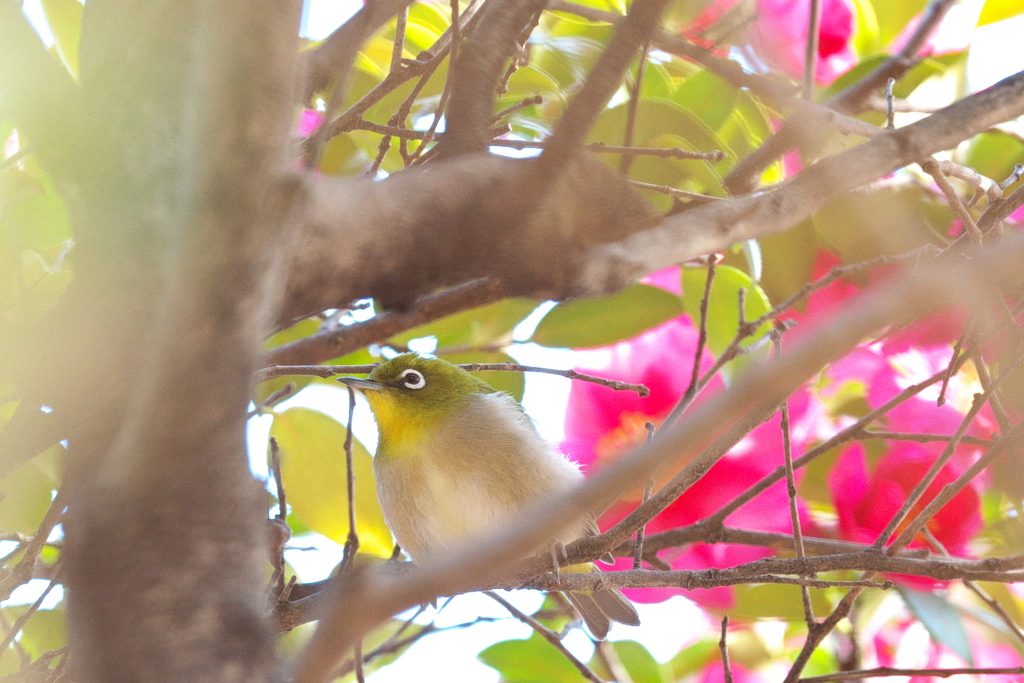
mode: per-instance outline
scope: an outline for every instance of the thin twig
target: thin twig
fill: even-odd
[[[593,683],[605,683],[588,666],[576,657],[562,644],[561,640],[557,634],[530,616],[525,614],[495,592],[489,590],[483,592],[488,596],[500,604],[516,618],[530,626],[537,633],[546,640],[574,665],[585,678]]]
[[[889,130],[895,130],[894,119],[894,100],[893,89],[896,82],[894,78],[889,78],[884,93],[886,103],[887,123],[886,128]]]
[[[6,651],[8,647],[27,622],[39,609],[45,599],[53,588],[58,582],[56,577],[51,579],[47,586],[44,590],[26,611],[19,616],[12,625],[9,631],[0,645],[0,652]]]
[[[294,382],[289,382],[281,388],[274,392],[252,410],[247,413],[247,419],[262,414],[268,409],[288,398],[295,393],[297,386]]]
[[[701,299],[699,311],[698,338],[691,373],[691,378],[688,386],[680,400],[667,417],[663,424],[667,427],[675,423],[693,401],[699,389],[700,368],[708,334],[707,326],[709,306],[712,287],[716,271],[717,256],[713,254],[708,259],[704,291]]]
[[[940,407],[944,405],[946,401],[946,393],[948,386],[953,374],[953,367],[960,357],[963,348],[964,342],[973,326],[973,315],[971,315],[966,322],[963,330],[953,347],[953,354],[946,372],[943,377],[942,382],[937,400],[937,406]]]
[[[904,501],[900,508],[892,517],[884,529],[878,536],[873,546],[881,551],[897,528],[901,526],[909,513],[918,503],[952,456],[959,444],[961,439],[987,401],[987,395],[975,395],[972,407],[962,419],[953,437],[946,445],[943,450]]]
[[[704,202],[720,200],[724,198],[714,196],[691,192],[664,185],[660,185],[629,179],[627,180],[630,184],[639,188],[667,195]]]
[[[1024,667],[989,668],[979,667],[968,667],[944,669],[903,669],[888,667],[877,667],[879,668],[842,672],[826,675],[800,678],[798,683],[828,683],[836,681],[858,680],[872,677],[895,676],[907,677],[926,676],[947,678],[951,676],[963,674],[1013,674],[1024,675]]]
[[[365,675],[363,667],[363,662],[362,641],[358,640],[353,649],[353,658],[355,675],[358,683],[365,683]]]
[[[787,398],[780,407],[780,425],[782,434],[790,515],[794,538],[794,546],[798,558],[805,558],[806,554],[797,502],[797,492],[793,467],[793,460],[789,411]],[[805,619],[809,630],[816,627],[816,621],[808,587],[801,587],[801,593]],[[776,337],[774,341],[777,354],[781,354],[782,350],[781,338]]]
[[[802,84],[802,96],[805,101],[813,101],[813,88],[815,80],[819,45],[821,14],[821,0],[811,0],[808,20],[807,37],[805,45],[804,65]]]
[[[585,144],[584,148],[597,153],[606,153],[624,155],[640,155],[653,156],[661,158],[692,159],[716,162],[724,160],[727,156],[722,152],[716,149],[709,152],[692,152],[678,147],[668,148],[634,147],[616,146],[598,142]],[[517,149],[545,149],[548,145],[547,141],[535,141],[504,139],[490,141],[490,146],[506,147]]]
[[[946,197],[951,207],[961,220],[972,241],[977,245],[981,245],[983,241],[983,235],[979,227],[935,160],[930,158],[919,162],[920,167],[933,178]]]
[[[646,525],[642,525],[637,531],[634,553],[633,569],[640,569],[643,556],[643,549]],[[642,502],[646,502],[650,497],[653,491],[655,480],[651,478],[645,487]],[[647,440],[648,444],[654,439],[655,431],[654,423],[648,422],[644,425],[647,431]]]
[[[1024,644],[1024,632],[1002,606],[976,583],[969,580],[963,580],[964,585],[989,607],[1006,625],[1017,640]],[[928,528],[924,527],[921,532],[923,536],[932,547],[946,557],[952,557],[945,547]]]
[[[629,148],[633,146],[635,128],[641,94],[642,86],[646,68],[647,55],[649,48],[649,42],[645,42],[641,47],[635,78],[630,89],[630,97],[627,112],[627,116],[622,146]],[[627,176],[634,157],[630,155],[622,155],[620,159],[620,172],[623,176]]]
[[[724,679],[725,683],[733,683],[733,678],[727,644],[727,637],[729,621],[727,614],[722,617],[719,644],[719,650],[721,655],[724,675]]]
[[[533,372],[553,375],[597,384],[621,391],[632,391],[645,398],[651,392],[646,386],[611,380],[581,373],[575,370],[566,370],[522,365],[514,363],[466,363],[456,365],[469,372],[501,371],[518,372]],[[369,374],[379,364],[368,364],[366,365],[306,365],[284,366],[273,365],[263,369],[257,373],[257,381],[265,381],[275,377],[291,375],[310,375],[327,378],[342,374]]]
[[[344,444],[346,459],[348,518],[349,529],[344,548],[344,553],[342,563],[342,573],[350,570],[354,565],[355,556],[359,547],[359,541],[356,526],[355,503],[355,480],[353,446],[353,434],[352,425],[355,407],[355,394],[352,386],[346,386],[349,396],[349,405],[346,438]]]
[[[515,112],[535,105],[539,105],[543,103],[544,99],[542,95],[536,95],[525,99],[518,103],[501,110],[494,115],[492,120],[492,124],[496,123],[505,117]]]

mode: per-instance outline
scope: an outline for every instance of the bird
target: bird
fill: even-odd
[[[465,370],[442,359],[405,352],[377,366],[366,379],[342,377],[337,380],[362,393],[375,417],[380,438],[373,463],[378,498],[386,521],[397,542],[416,564],[450,548],[459,541],[513,522],[539,500],[569,491],[584,478],[577,465],[548,445],[518,402]],[[639,617],[632,603],[616,588],[604,588],[594,591],[563,592],[597,640],[606,637],[612,621],[639,626]],[[587,517],[552,540],[552,548],[599,532],[594,517]],[[584,563],[563,568],[570,573],[599,571],[593,563]]]

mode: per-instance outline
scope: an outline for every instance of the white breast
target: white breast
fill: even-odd
[[[503,394],[481,394],[473,397],[467,405],[455,413],[426,440],[419,451],[399,457],[376,457],[374,463],[381,505],[386,519],[400,545],[416,560],[449,547],[455,542],[512,523],[536,501],[573,488],[582,477],[575,465],[549,447],[537,433],[532,423],[511,398]],[[584,521],[561,539],[566,543],[582,535],[588,527]]]

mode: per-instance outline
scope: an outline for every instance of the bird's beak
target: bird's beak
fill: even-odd
[[[370,391],[379,391],[385,388],[386,385],[372,380],[352,377],[340,377],[336,380],[356,390],[363,392]]]

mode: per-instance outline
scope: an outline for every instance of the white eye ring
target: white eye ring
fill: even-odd
[[[426,384],[425,378],[419,371],[412,369],[406,369],[401,373],[400,378],[402,383],[406,388],[415,390],[422,389]]]

